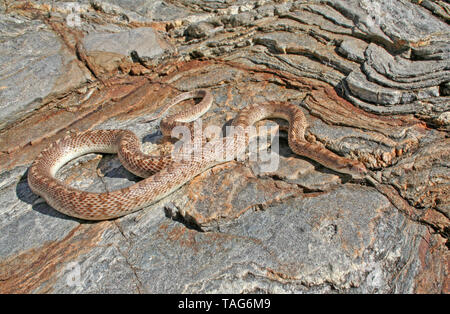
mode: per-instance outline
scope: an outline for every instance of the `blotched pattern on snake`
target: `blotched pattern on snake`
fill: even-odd
[[[237,131],[232,134],[232,139],[225,137],[217,138],[207,142],[201,140],[203,151],[200,158],[172,158],[172,156],[152,156],[142,153],[140,140],[133,132],[126,130],[94,130],[69,135],[52,144],[39,155],[29,169],[28,178],[29,185],[34,193],[43,197],[50,206],[67,215],[89,220],[100,220],[118,217],[131,213],[156,202],[173,192],[199,174],[216,165],[233,159],[245,151],[248,140],[245,129],[260,120],[270,118],[281,118],[289,121],[288,138],[289,146],[296,154],[310,158],[335,171],[349,174],[356,178],[365,177],[367,170],[361,162],[339,156],[317,144],[309,143],[305,138],[306,119],[302,111],[296,105],[274,102],[250,105],[240,111],[232,124]],[[103,153],[117,153],[121,162],[127,170],[145,179],[130,186],[110,192],[96,193],[79,190],[69,186],[54,177],[57,171],[69,161],[79,156],[92,152]],[[194,108],[168,117],[161,121],[161,129],[164,135],[169,135],[174,126],[183,125],[191,128],[193,121],[208,111],[213,101],[211,93],[207,90],[199,90],[191,92],[182,93],[165,106],[159,115],[155,115],[152,119],[158,118],[170,107],[188,98],[203,98]],[[217,159],[217,153],[227,157]]]

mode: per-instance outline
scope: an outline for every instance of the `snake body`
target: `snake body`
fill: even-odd
[[[101,220],[115,218],[131,213],[156,202],[173,192],[199,174],[216,165],[233,159],[245,151],[249,139],[244,130],[258,121],[267,118],[281,118],[289,121],[288,139],[289,145],[296,154],[310,158],[333,170],[360,178],[366,174],[366,169],[361,162],[339,156],[318,145],[307,142],[304,138],[306,120],[302,111],[293,104],[268,103],[251,105],[243,109],[232,122],[237,131],[228,137],[214,139],[207,143],[203,141],[203,152],[196,157],[173,160],[171,156],[150,156],[142,152],[139,138],[130,130],[93,130],[71,134],[53,143],[38,156],[30,167],[28,175],[29,186],[34,193],[43,197],[50,206],[67,215],[88,220]],[[54,177],[57,171],[69,161],[79,156],[92,152],[118,154],[120,161],[131,172],[145,179],[130,186],[110,192],[96,193],[79,190],[71,187]],[[170,107],[183,100],[191,98],[204,98],[190,111],[184,111],[166,118],[161,123],[163,134],[167,135],[171,129],[177,125],[192,126],[191,122],[207,111],[214,99],[208,90],[200,90],[181,94],[163,108],[160,114],[153,116],[152,119],[158,118]]]

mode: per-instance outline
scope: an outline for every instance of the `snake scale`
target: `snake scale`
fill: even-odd
[[[126,215],[156,202],[173,192],[199,174],[216,165],[233,159],[245,151],[248,140],[245,129],[260,120],[270,118],[281,118],[289,121],[288,142],[293,152],[316,161],[326,167],[341,173],[351,174],[354,178],[363,178],[367,171],[361,162],[342,157],[316,144],[307,142],[304,137],[307,124],[303,113],[296,105],[283,103],[269,102],[267,103],[249,105],[238,113],[232,124],[237,131],[232,134],[232,141],[228,136],[202,142],[203,153],[197,158],[175,160],[170,156],[153,156],[142,153],[140,139],[132,131],[119,129],[107,130],[93,130],[71,134],[55,142],[41,152],[29,169],[28,182],[31,189],[34,193],[43,197],[50,206],[67,215],[88,220],[104,220]],[[145,179],[125,188],[103,193],[94,193],[76,189],[55,178],[57,171],[70,160],[85,154],[92,152],[118,154],[121,162],[127,170]],[[154,115],[152,119],[158,118],[170,107],[188,98],[203,98],[200,102],[191,109],[164,118],[160,124],[163,134],[168,136],[173,128],[179,125],[192,126],[192,122],[209,110],[214,98],[208,90],[203,89],[180,94],[164,107],[159,115]],[[226,158],[217,158],[217,152],[221,156]]]

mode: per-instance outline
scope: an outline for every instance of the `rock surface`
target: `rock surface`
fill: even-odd
[[[215,293],[449,293],[449,200],[450,52],[449,6],[445,1],[367,0],[336,1],[169,1],[87,0],[75,2],[41,0],[37,1],[5,1],[0,4],[0,195],[0,292],[5,293]],[[272,137],[272,153],[277,155],[278,167],[265,172],[266,162],[256,158],[230,162],[208,170],[156,204],[120,219],[92,223],[62,215],[32,193],[27,183],[27,168],[42,149],[69,131],[109,128],[127,128],[140,136],[147,152],[164,142],[158,130],[158,120],[145,125],[138,123],[180,93],[199,88],[211,88],[215,103],[202,119],[204,124],[224,126],[246,105],[267,101],[291,102],[301,107],[308,121],[307,138],[341,155],[362,161],[377,181],[358,181],[327,169],[312,160],[295,155],[288,147],[281,122],[279,136]],[[68,163],[57,176],[72,187],[104,193],[141,180],[124,169],[116,156],[89,154]]]

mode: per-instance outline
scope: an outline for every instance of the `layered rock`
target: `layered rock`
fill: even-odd
[[[449,57],[448,4],[441,1],[291,1],[235,1],[231,2],[102,0],[70,2],[40,0],[0,3],[1,44],[0,105],[0,198],[4,205],[0,210],[0,292],[153,292],[198,293],[213,292],[328,293],[448,293],[449,164]],[[142,138],[144,151],[170,146],[158,131],[158,121],[144,125],[140,122],[181,92],[209,87],[215,99],[212,108],[202,117],[205,125],[227,126],[239,110],[252,103],[271,101],[294,103],[302,109],[308,121],[307,139],[343,156],[364,162],[375,181],[357,181],[292,153],[285,137],[286,125],[279,121],[280,134],[272,137],[271,151],[277,156],[278,166],[267,172],[264,161],[250,157],[244,161],[235,161],[210,169],[154,205],[122,218],[92,224],[60,214],[32,193],[27,183],[27,168],[40,151],[67,132],[101,128],[129,128]],[[68,163],[56,176],[73,187],[96,192],[107,192],[141,181],[123,168],[116,156],[90,154]]]

